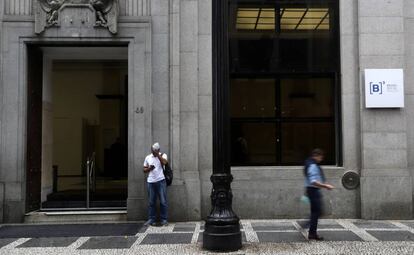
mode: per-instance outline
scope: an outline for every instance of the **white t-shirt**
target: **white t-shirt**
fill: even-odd
[[[151,171],[150,171],[147,178],[147,182],[150,183],[154,183],[165,179],[165,177],[163,173],[163,167],[159,159],[151,154],[147,155],[144,162],[144,167],[147,167],[151,165],[153,165],[156,167]],[[167,156],[168,155],[164,153],[162,156],[164,159],[168,160]]]

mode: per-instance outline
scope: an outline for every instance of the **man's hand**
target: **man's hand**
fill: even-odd
[[[331,190],[335,188],[333,185],[328,184],[324,184],[324,185],[327,190]]]
[[[162,165],[166,165],[168,162],[165,158],[161,157],[165,154],[160,154],[159,150],[158,149],[156,156],[154,153],[154,157],[155,155],[160,161]]]
[[[149,165],[151,166],[145,166],[143,171],[145,172],[143,173],[147,173],[153,170],[155,167],[154,165]]]

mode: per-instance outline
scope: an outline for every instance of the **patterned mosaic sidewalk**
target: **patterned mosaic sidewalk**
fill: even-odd
[[[149,249],[153,248],[160,249],[170,246],[194,247],[200,249],[204,227],[202,222],[185,222],[183,223],[173,223],[166,227],[143,227],[141,223],[88,224],[52,225],[4,225],[0,227],[0,254],[15,252],[28,255],[30,250],[39,252],[43,249],[53,248],[55,252],[76,251],[81,253],[86,250],[89,255],[92,251],[112,250],[125,251],[143,248]],[[352,220],[321,220],[319,227],[319,233],[328,241],[322,243],[337,242],[374,242],[390,241],[410,243],[414,240],[414,221],[374,221]],[[310,243],[306,238],[306,221],[302,220],[241,220],[243,242],[246,246],[263,243],[272,244]]]

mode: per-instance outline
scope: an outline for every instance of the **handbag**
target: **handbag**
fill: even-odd
[[[165,166],[164,164],[164,169],[163,171],[165,178],[167,186],[170,186],[172,184],[173,176],[173,171],[168,163]]]

